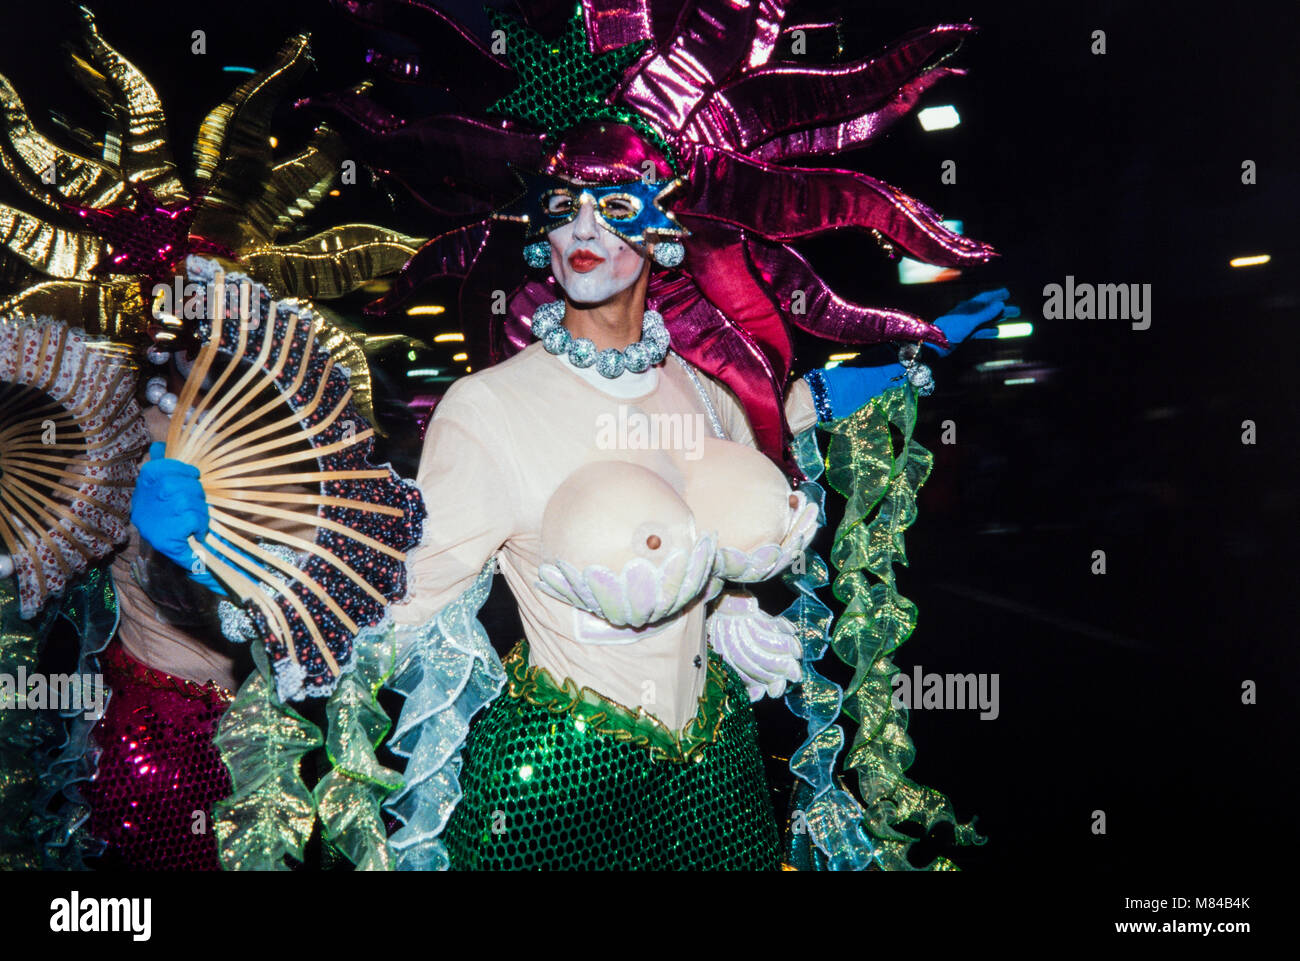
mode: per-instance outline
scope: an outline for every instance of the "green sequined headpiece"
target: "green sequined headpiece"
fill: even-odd
[[[670,144],[636,111],[608,103],[610,95],[629,67],[644,54],[648,41],[640,40],[605,53],[591,53],[581,4],[576,4],[562,36],[549,41],[520,21],[494,9],[486,10],[492,25],[504,35],[506,55],[519,78],[516,88],[486,109],[488,113],[534,124],[554,139],[567,130],[588,121],[606,120],[630,125],[661,151],[679,174]]]

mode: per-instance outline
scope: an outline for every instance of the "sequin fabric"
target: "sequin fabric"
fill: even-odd
[[[219,870],[215,835],[212,829],[212,804],[230,794],[230,780],[211,737],[231,698],[229,694],[213,685],[201,686],[152,669],[128,656],[116,642],[104,654],[105,679],[112,692],[105,714],[93,734],[102,751],[95,778],[83,788],[91,807],[90,832],[107,843],[106,857],[118,859],[124,867],[136,870]]]
[[[460,783],[465,794],[442,837],[453,869],[488,870],[569,869],[614,870],[775,870],[778,866],[779,839],[757,741],[757,729],[742,681],[717,660],[726,677],[729,711],[719,724],[716,741],[690,761],[658,760],[642,746],[598,733],[573,713],[556,713],[512,693],[497,698],[471,732]]]

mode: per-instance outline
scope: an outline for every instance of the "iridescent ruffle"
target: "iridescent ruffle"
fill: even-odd
[[[809,547],[804,552],[802,566],[797,563],[781,575],[784,582],[798,597],[781,615],[795,625],[804,649],[801,665],[803,679],[784,699],[791,712],[807,723],[807,737],[792,755],[788,766],[796,779],[791,804],[791,827],[785,861],[796,869],[862,870],[870,867],[878,852],[861,826],[864,813],[854,797],[836,784],[834,773],[837,759],[843,747],[843,734],[836,722],[843,704],[840,686],[820,675],[814,667],[827,650],[832,611],[816,597],[815,590],[828,584],[828,564]],[[797,435],[791,448],[798,465],[808,479],[800,487],[810,502],[819,505],[819,523],[825,525],[824,505],[825,491],[815,482],[824,470],[813,427]]]
[[[276,697],[264,647],[255,644],[251,648],[257,667],[244,682],[226,713],[213,739],[231,775],[232,796],[214,805],[214,824],[222,866],[229,870],[287,870],[286,855],[302,862],[317,814],[313,797],[300,778],[301,757],[322,744],[321,730]]]
[[[17,709],[18,705],[0,703],[0,870],[34,870],[42,868],[43,858],[37,839],[44,822],[32,803],[41,788],[41,769],[34,752],[54,738],[54,728],[43,712]],[[0,675],[15,679],[21,667],[29,674],[35,671],[42,641],[57,612],[57,605],[48,605],[35,619],[22,619],[14,580],[0,578]]]
[[[384,807],[403,824],[388,840],[398,870],[446,870],[448,857],[439,837],[462,795],[458,781],[462,750],[472,717],[500,693],[506,681],[505,671],[476,615],[489,595],[496,564],[494,558],[486,564],[471,587],[426,625],[396,630],[402,664],[388,686],[407,698],[388,746],[395,754],[408,759],[404,785]]]
[[[927,833],[938,821],[953,824],[957,844],[984,843],[972,824],[958,823],[950,801],[940,792],[913,782],[903,774],[913,761],[915,750],[906,731],[907,709],[894,706],[892,680],[897,671],[889,657],[910,635],[916,624],[916,606],[898,593],[892,565],[907,562],[902,534],[916,518],[916,493],[931,471],[933,456],[911,438],[916,418],[916,392],[909,386],[890,389],[850,416],[823,426],[832,435],[827,456],[827,482],[848,500],[832,549],[832,561],[839,572],[833,590],[846,607],[833,632],[831,643],[838,657],[854,669],[854,678],[845,696],[845,712],[859,720],[859,728],[845,766],[856,773],[866,808],[866,824],[878,844],[876,857],[882,869],[913,869],[906,855],[914,839],[896,828],[905,821],[920,825]],[[901,451],[896,456],[889,426],[894,425],[902,436]],[[950,860],[939,857],[928,869],[953,870]]]
[[[396,662],[396,645],[392,632],[381,627],[356,646],[354,670],[344,675],[326,705],[328,728],[324,745],[332,767],[315,788],[314,797],[326,837],[360,870],[391,870],[393,860],[380,807],[385,798],[404,784],[400,774],[382,765],[375,752],[392,725],[376,697],[391,676]]]
[[[46,869],[76,870],[85,868],[83,858],[101,854],[105,846],[83,827],[91,814],[90,806],[79,790],[79,784],[94,777],[101,751],[91,736],[98,719],[87,719],[82,711],[64,714],[65,741],[38,762],[44,767],[41,779],[42,788],[34,800],[35,811],[45,822],[41,835]],[[99,657],[116,633],[120,615],[110,571],[106,565],[92,569],[68,590],[59,613],[71,623],[80,642],[76,673],[83,675],[102,675]]]

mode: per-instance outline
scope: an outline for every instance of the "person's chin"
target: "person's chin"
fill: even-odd
[[[598,307],[610,301],[631,284],[618,286],[606,280],[579,276],[569,278],[564,286],[565,292],[570,300],[577,306],[584,308]]]

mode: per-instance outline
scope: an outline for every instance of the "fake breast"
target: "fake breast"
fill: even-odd
[[[684,459],[685,496],[647,467],[620,461],[603,461],[585,465],[567,477],[548,501],[542,519],[539,588],[614,625],[638,628],[676,614],[709,587],[711,597],[721,586],[721,579],[762,580],[792,561],[791,536],[801,520],[816,530],[816,505],[809,505],[801,493],[792,494],[783,475],[766,457],[749,447],[724,440],[705,439],[697,456]]]

